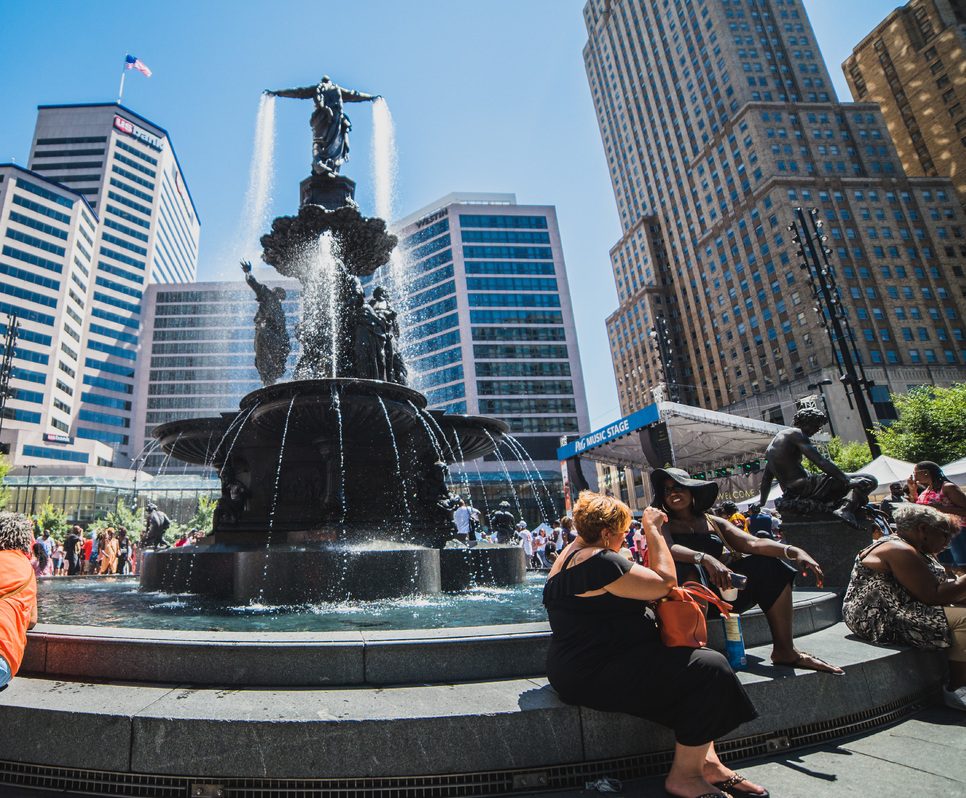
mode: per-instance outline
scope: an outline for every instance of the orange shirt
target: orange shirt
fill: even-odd
[[[37,583],[30,561],[22,552],[3,549],[0,553],[0,652],[10,667],[12,674],[16,674],[21,664],[27,640],[26,634],[31,621],[35,617],[37,597]],[[25,588],[12,596],[7,595],[27,584]]]

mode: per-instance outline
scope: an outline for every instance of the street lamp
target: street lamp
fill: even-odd
[[[834,436],[835,434],[833,425],[827,402],[826,396],[824,393],[823,386],[828,386],[833,384],[833,380],[826,378],[814,383],[808,384],[807,389],[811,390],[818,389],[822,402],[825,414],[828,419],[829,434]]]
[[[866,393],[875,384],[866,377],[854,336],[842,303],[842,298],[835,279],[834,269],[829,259],[832,250],[825,245],[829,237],[823,233],[824,222],[818,219],[818,208],[813,208],[807,213],[799,206],[795,210],[796,218],[788,228],[792,235],[792,241],[797,247],[796,256],[801,259],[799,266],[808,276],[816,302],[821,325],[826,329],[834,356],[845,372],[840,379],[846,389],[846,394],[853,397],[873,458],[878,457],[881,451],[872,433],[873,423]]]

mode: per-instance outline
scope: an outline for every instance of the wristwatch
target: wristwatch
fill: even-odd
[[[706,552],[695,552],[693,556],[695,564],[700,564],[706,555]]]

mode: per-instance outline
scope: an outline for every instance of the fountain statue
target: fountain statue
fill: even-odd
[[[255,332],[255,366],[264,385],[272,385],[284,374],[287,359],[291,349],[282,301],[286,299],[285,289],[280,287],[270,289],[258,282],[252,274],[251,262],[243,261],[241,265],[246,281],[255,293],[258,303],[258,310],[254,318]]]
[[[810,437],[819,432],[828,420],[827,415],[817,408],[806,406],[796,412],[792,427],[778,432],[766,450],[767,462],[761,480],[759,501],[762,506],[767,502],[773,483],[777,479],[783,492],[775,506],[784,514],[808,516],[829,513],[850,526],[859,529],[864,527],[864,509],[870,493],[877,487],[878,481],[873,475],[845,473],[817,450]],[[803,459],[807,459],[823,473],[810,475],[803,466]]]
[[[388,290],[377,285],[368,301],[360,281],[388,263],[397,241],[381,218],[364,218],[354,200],[355,183],[338,173],[348,153],[348,122],[342,104],[378,98],[344,89],[324,77],[318,86],[270,92],[276,96],[314,98],[312,175],[302,182],[298,214],[276,218],[261,240],[263,262],[301,283],[301,317],[293,328],[301,350],[289,380],[283,380],[290,349],[281,292],[257,282],[247,261],[241,266],[259,304],[255,319],[255,364],[264,386],[242,398],[238,413],[165,423],[153,431],[163,450],[183,461],[214,466],[223,483],[212,534],[202,546],[149,554],[142,570],[142,589],[187,590],[264,603],[298,603],[323,599],[380,598],[450,588],[462,580],[440,572],[452,558],[443,545],[456,535],[452,517],[457,501],[447,488],[450,465],[492,453],[508,430],[503,421],[427,410],[427,398],[407,385],[407,371],[400,345],[400,323]],[[522,557],[514,546],[472,550],[479,568],[462,555],[457,570],[468,579],[488,578],[510,583],[523,580]]]

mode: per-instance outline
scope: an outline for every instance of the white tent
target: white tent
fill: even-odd
[[[914,470],[914,464],[884,455],[880,455],[867,465],[859,469],[859,473],[868,474],[876,477],[878,481],[878,487],[873,491],[873,495],[885,495],[889,493],[889,484],[896,482],[905,483]]]
[[[944,465],[942,469],[946,476],[953,482],[958,485],[966,485],[966,457],[964,457]]]

